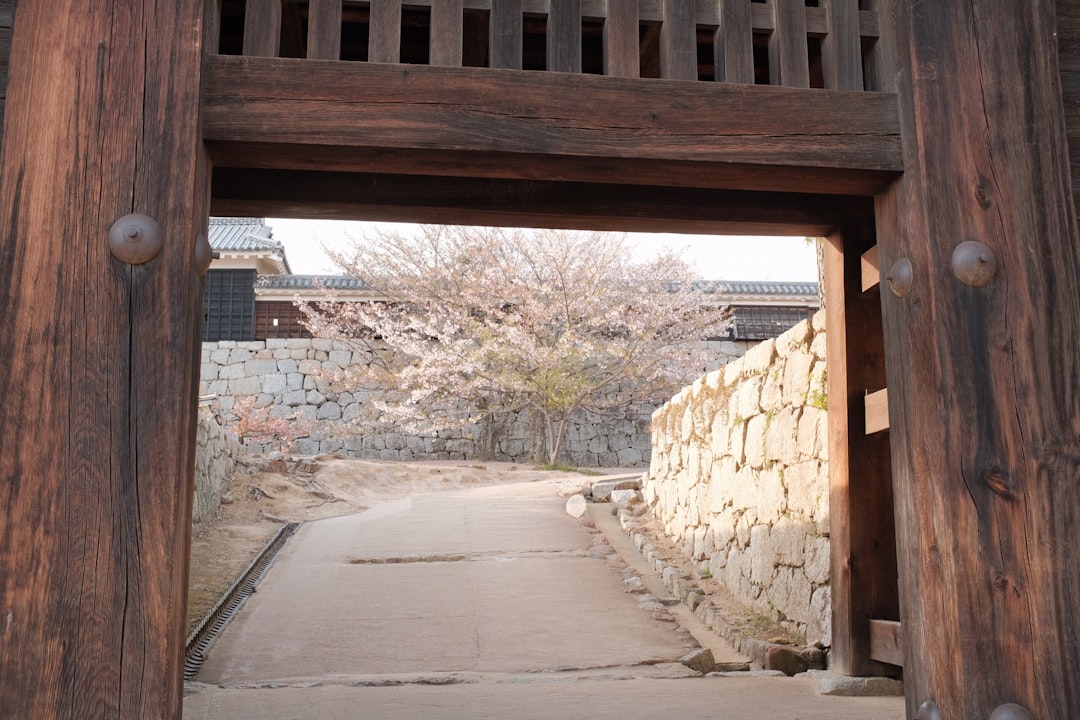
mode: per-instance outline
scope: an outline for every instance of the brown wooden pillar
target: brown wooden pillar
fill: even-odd
[[[877,200],[878,232],[882,272],[899,278],[902,260],[911,263],[910,292],[882,290],[899,552],[906,685],[909,717],[926,701],[936,703],[944,720],[982,720],[1005,703],[1019,703],[1040,720],[1080,718],[1080,331],[1080,247],[1071,193],[1058,68],[1054,0],[934,2],[895,0],[906,174]]]
[[[0,296],[4,325],[0,337],[0,371],[4,396],[0,409],[0,713],[3,717],[70,720],[179,718],[196,408],[195,371],[201,315],[195,252],[197,235],[205,230],[209,166],[201,146],[198,117],[204,18],[203,0],[95,0],[19,0],[15,15],[0,171]],[[141,212],[161,225],[161,252],[142,265],[123,262],[110,253],[109,232],[116,219]],[[146,247],[147,235],[137,235],[135,247]]]

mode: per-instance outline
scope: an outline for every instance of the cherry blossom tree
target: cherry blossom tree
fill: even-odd
[[[335,382],[370,394],[368,423],[374,418],[416,430],[469,424],[495,413],[528,409],[543,418],[545,455],[551,465],[559,460],[569,418],[579,411],[610,412],[634,402],[663,399],[703,372],[704,356],[693,344],[726,331],[725,313],[697,290],[695,273],[675,254],[662,254],[647,262],[632,262],[625,236],[616,234],[438,226],[424,226],[418,234],[380,233],[354,241],[351,252],[330,254],[341,270],[365,283],[381,301],[340,303],[331,294],[326,302],[300,304],[314,335],[346,341],[371,360]]]

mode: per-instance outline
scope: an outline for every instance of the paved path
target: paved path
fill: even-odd
[[[292,539],[256,593],[213,649],[185,700],[184,720],[353,720],[357,718],[622,718],[784,718],[868,718],[898,720],[904,716],[899,698],[833,699],[819,697],[806,681],[782,678],[700,678],[676,662],[687,650],[687,639],[639,608],[635,596],[623,592],[622,578],[602,557],[611,549],[566,513],[550,482],[441,493],[387,504],[360,514],[309,523]]]

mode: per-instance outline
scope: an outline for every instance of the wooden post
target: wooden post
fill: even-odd
[[[198,124],[204,24],[204,0],[105,0],[93,1],[19,2],[16,12],[3,146],[0,152],[0,294],[5,320],[0,349],[5,397],[0,423],[0,716],[41,720],[180,718],[187,568],[194,459],[201,286],[195,268],[196,236],[205,230],[209,166],[201,144]],[[109,232],[117,218],[141,212],[161,225],[161,252],[144,264],[127,264],[110,253]]]
[[[1019,703],[1040,720],[1080,717],[1080,437],[1080,244],[1070,189],[1069,162],[1059,78],[1054,0],[970,0],[960,3],[895,0],[906,174],[877,200],[878,230],[882,276],[901,258],[911,262],[913,283],[904,297],[883,290],[892,449],[897,508],[905,677],[909,718],[924,701],[936,703],[944,720],[987,718],[1003,703]],[[956,257],[959,275],[952,269],[956,248],[969,240],[984,244],[975,253]]]
[[[885,368],[880,303],[876,290],[862,292],[862,255],[874,245],[873,228],[851,220],[827,238],[824,253],[828,339],[828,395],[831,555],[832,634],[831,670],[846,675],[894,675],[898,669],[871,660],[870,620],[895,620],[900,616],[897,604],[897,566],[890,467],[890,444],[887,434],[866,435],[864,394],[885,387]]]

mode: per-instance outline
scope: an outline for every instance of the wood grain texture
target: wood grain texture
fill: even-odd
[[[370,11],[368,56],[368,61],[376,63],[396,63],[400,62],[401,36],[401,0],[370,0]]]
[[[430,47],[430,64],[440,66],[461,67],[463,63],[463,7],[462,0],[446,0],[432,5],[431,14]]]
[[[281,36],[282,8],[282,0],[247,0],[245,7],[244,23],[243,54],[247,56],[277,57],[279,53]]]
[[[308,19],[307,58],[319,60],[340,60],[341,40],[342,0],[309,0]]]
[[[726,174],[733,189],[759,189],[745,167],[772,167],[771,175],[756,173],[756,182],[772,190],[864,194],[873,192],[900,169],[895,98],[872,93],[837,93],[739,85],[650,81],[550,73],[497,73],[482,69],[330,63],[218,56],[207,59],[203,117],[205,137],[213,143],[216,160],[297,168],[315,157],[332,169],[431,174],[430,167],[458,156],[457,167],[437,174],[483,173],[509,177],[594,180],[622,160],[608,179],[617,182],[659,184],[649,173],[665,171],[663,183],[714,185]],[[275,144],[275,156],[239,159],[245,144]],[[371,166],[342,167],[351,162],[376,164]],[[589,158],[604,158],[603,168]]]
[[[550,0],[550,5],[547,23],[547,70],[557,72],[581,72],[582,50],[581,0]]]
[[[884,296],[891,425],[899,523],[905,671],[909,715],[924,699],[933,698],[945,718],[983,718],[1004,702],[1020,703],[1036,717],[1051,720],[1080,717],[1080,578],[1075,552],[1080,543],[1080,326],[1080,245],[1071,197],[1057,48],[1054,1],[931,3],[900,0],[897,13],[908,172],[878,203],[880,250],[883,267],[905,256],[913,264],[915,283],[907,298]],[[954,245],[969,238],[984,242],[997,257],[997,274],[987,286],[978,289],[961,284],[949,269]]]
[[[489,24],[489,55],[491,68],[522,69],[523,34],[522,0],[501,0],[491,6]]]
[[[637,4],[624,2],[617,0],[607,0],[603,35],[603,52],[604,74],[610,76],[637,78],[640,72],[639,37],[639,20]]]
[[[880,304],[876,293],[861,292],[861,255],[874,245],[874,233],[865,221],[850,220],[827,237],[824,252],[826,322],[829,330],[827,349],[828,374],[827,379],[829,440],[831,589],[832,597],[832,647],[829,666],[836,673],[851,675],[894,675],[898,669],[871,659],[870,619],[898,619],[897,558],[890,466],[889,434],[865,435],[865,390],[885,385],[884,345]]]
[[[859,0],[824,0],[823,5],[828,12],[829,32],[821,41],[822,66],[825,87],[829,89],[849,91],[860,91],[864,89],[859,14]]]
[[[770,84],[787,87],[806,88],[810,87],[807,39],[807,20],[804,0],[772,0],[774,29],[770,36],[768,48],[769,54]]]
[[[864,86],[866,90],[896,93],[897,89],[897,46],[896,27],[893,0],[862,0],[861,5],[867,9],[860,10],[860,36],[870,38],[869,47],[864,59]],[[874,22],[874,27],[869,29],[870,19]]]
[[[668,231],[706,233],[821,235],[845,216],[860,213],[869,218],[873,204],[868,198],[782,193],[771,193],[571,182],[277,170],[217,167],[214,172],[213,212],[217,215],[297,217],[510,226],[523,226],[632,231]]]
[[[663,4],[663,22],[660,32],[660,74],[662,78],[674,80],[698,80],[696,44],[696,28],[694,16],[694,0],[665,0]]]
[[[1073,198],[1074,208],[1080,201],[1080,3],[1076,0],[1057,0],[1056,6],[1060,77],[1060,83],[1063,100],[1073,188]]]
[[[0,346],[6,392],[0,422],[0,709],[3,717],[84,720],[180,717],[187,566],[193,484],[196,377],[200,313],[193,240],[205,226],[208,175],[199,137],[198,114],[204,8],[201,0],[58,2],[19,4],[13,45],[4,145],[0,155],[0,291],[6,323]],[[135,211],[156,218],[164,232],[162,253],[144,265],[128,266],[111,257],[105,238],[113,221]]]
[[[869,393],[864,399],[865,411],[865,434],[872,434],[889,429],[888,404],[888,392],[886,388]]]
[[[714,51],[716,68],[715,80],[721,82],[753,84],[755,80],[751,18],[751,0],[720,0],[717,31],[715,39]]]
[[[903,666],[903,650],[902,627],[900,623],[896,621],[870,620],[870,657],[875,660],[897,666]]]
[[[878,288],[880,284],[880,274],[878,252],[876,244],[875,246],[863,254],[861,260],[861,289],[864,292]]]

